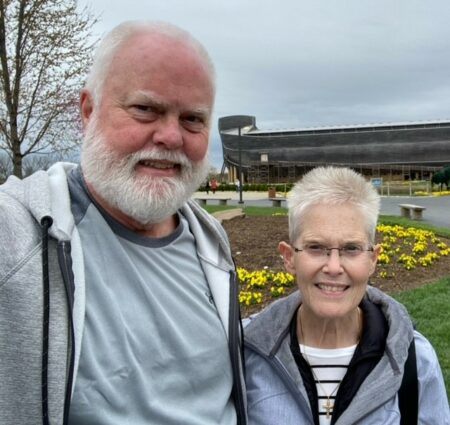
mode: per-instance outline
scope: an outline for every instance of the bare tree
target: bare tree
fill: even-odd
[[[9,159],[6,155],[2,155],[2,152],[0,152],[0,183],[1,185],[12,172],[12,164]]]
[[[89,63],[93,46],[91,35],[92,27],[97,21],[87,8],[77,10],[77,0],[0,0],[0,149],[8,155],[13,166],[13,173],[20,178],[23,174],[22,165],[25,156],[38,153],[62,152],[73,149],[80,141],[80,124],[78,116],[78,94]]]

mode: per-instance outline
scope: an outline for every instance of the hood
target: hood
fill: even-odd
[[[21,180],[14,176],[10,176],[4,185],[0,186],[0,190],[12,198],[31,214],[39,224],[44,217],[50,217],[53,222],[48,233],[53,237],[59,240],[69,240],[74,228],[74,223],[70,208],[70,199],[66,176],[68,172],[77,166],[76,164],[64,163],[56,163],[46,171],[38,171],[29,176]]]

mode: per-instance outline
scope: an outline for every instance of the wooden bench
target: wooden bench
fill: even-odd
[[[401,216],[414,219],[415,220],[421,220],[423,215],[423,211],[426,209],[425,207],[412,204],[399,204],[399,205],[401,212]],[[411,215],[411,211],[412,213],[412,218]]]
[[[220,205],[227,205],[227,201],[232,199],[230,198],[213,198],[209,197],[207,198],[196,198],[196,202],[197,200],[200,204],[201,205],[206,205],[207,203],[207,201],[218,201]]]
[[[273,198],[269,198],[270,201],[272,201],[272,206],[277,207],[281,207],[281,203],[282,201],[286,201],[286,198],[282,197],[277,197]]]

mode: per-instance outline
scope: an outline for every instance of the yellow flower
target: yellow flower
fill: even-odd
[[[378,263],[381,264],[389,264],[390,262],[390,257],[385,253],[381,253],[378,257]]]
[[[272,277],[272,281],[278,286],[293,286],[295,282],[294,276],[289,273],[279,272],[280,273],[273,274]]]
[[[270,289],[271,295],[274,297],[278,297],[285,294],[285,288],[283,287],[275,287],[273,285]]]
[[[262,301],[262,294],[259,292],[241,291],[239,295],[239,302],[248,306],[254,304],[260,304]]]

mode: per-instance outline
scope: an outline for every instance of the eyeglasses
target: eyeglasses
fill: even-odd
[[[357,244],[347,244],[342,247],[327,247],[323,245],[317,244],[306,244],[303,248],[299,248],[292,246],[295,252],[304,252],[310,256],[314,258],[322,259],[327,257],[331,255],[331,250],[338,250],[340,257],[351,259],[355,259],[361,256],[362,253],[367,252],[373,252],[373,248],[371,245],[367,248]]]

